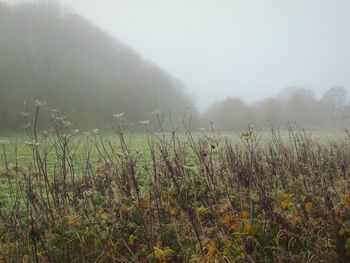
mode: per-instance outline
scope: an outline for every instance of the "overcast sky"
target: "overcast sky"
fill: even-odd
[[[344,0],[55,0],[62,3],[68,8],[88,18],[103,29],[138,51],[144,58],[152,61],[185,83],[189,93],[195,94],[199,108],[204,110],[211,102],[230,96],[238,96],[249,102],[272,95],[277,95],[283,88],[293,86],[311,87],[318,96],[328,88],[334,86],[343,86],[349,90],[350,84],[350,0]],[[19,2],[15,0],[6,0],[10,3]]]

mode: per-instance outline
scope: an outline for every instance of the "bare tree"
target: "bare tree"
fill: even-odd
[[[344,106],[346,102],[346,90],[342,87],[334,87],[327,90],[324,95],[322,101],[324,105],[324,109],[326,116],[329,121],[330,125],[334,126],[335,124],[336,126],[339,121],[340,115]]]

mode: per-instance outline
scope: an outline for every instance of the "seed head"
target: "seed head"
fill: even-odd
[[[34,141],[30,142],[29,143],[27,140],[26,145],[32,149],[32,150],[37,149],[40,147],[40,143]]]
[[[140,124],[144,125],[148,125],[149,124],[149,120],[142,120],[141,122],[140,120]]]
[[[100,130],[96,128],[92,130],[91,130],[90,134],[95,135],[99,134]]]
[[[113,118],[117,119],[118,120],[123,120],[124,118],[123,117],[125,114],[125,112],[121,112],[123,113],[117,113],[113,114]]]
[[[10,144],[8,143],[10,142],[6,139],[3,139],[1,140],[0,141],[0,145]]]
[[[45,130],[41,132],[44,137],[47,137],[49,134],[50,133],[46,130]]]
[[[20,127],[22,127],[22,129],[26,130],[30,128],[32,124],[33,123],[29,122],[24,125]]]
[[[30,115],[30,113],[28,112],[19,111],[19,114],[24,117],[29,117]]]
[[[47,103],[44,101],[40,101],[36,99],[34,102],[35,107],[42,107],[46,105]]]
[[[162,112],[160,110],[156,110],[151,113],[155,116],[157,116],[161,115]]]

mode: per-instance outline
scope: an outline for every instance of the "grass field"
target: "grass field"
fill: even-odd
[[[179,134],[163,133],[125,134],[120,131],[116,134],[92,134],[88,136],[65,131],[58,128],[56,134],[48,136],[33,132],[23,135],[2,136],[0,219],[0,260],[7,262],[225,262],[348,262],[350,258],[350,144],[346,132],[306,132],[302,130],[259,132],[252,130],[243,134],[230,133],[214,134],[184,132]]]
[[[25,134],[15,133],[0,135],[0,141],[6,142],[7,153],[8,153],[7,157],[9,162],[13,164],[16,162],[16,147],[17,149],[17,156],[19,161],[24,165],[30,164],[32,157],[32,152],[26,143],[30,141]],[[327,143],[337,141],[346,140],[348,136],[345,131],[314,131],[306,130],[306,133],[312,137],[314,141],[321,143]],[[147,133],[134,133],[132,134],[125,134],[126,142],[133,151],[148,151]],[[95,136],[79,134],[75,138],[75,144],[77,147],[77,157],[81,158],[87,145],[96,143],[100,145],[101,141],[99,136]],[[240,144],[241,142],[240,133],[236,132],[221,132],[214,135],[221,138],[227,138],[234,144]],[[106,134],[100,134],[104,143],[106,144],[110,141],[118,149],[119,141],[118,134],[113,134],[109,132]],[[266,143],[271,137],[271,131],[265,131],[258,133],[261,137],[260,143]],[[191,136],[198,137],[209,137],[213,136],[213,133],[193,132]],[[283,140],[288,141],[289,139],[289,133],[286,131],[281,131],[280,135]],[[186,134],[181,132],[176,134],[176,137],[186,141]],[[54,149],[51,149],[49,155],[51,158],[53,163],[55,159]],[[164,136],[167,138],[171,138],[171,133],[165,133],[163,134],[159,134],[160,137]],[[48,141],[52,143],[54,142],[54,136],[49,136]],[[95,154],[96,159],[98,154]]]

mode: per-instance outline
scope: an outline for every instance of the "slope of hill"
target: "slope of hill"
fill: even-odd
[[[130,121],[136,121],[150,118],[151,111],[158,110],[168,111],[170,107],[174,115],[182,113],[186,107],[192,107],[192,100],[185,94],[183,85],[180,81],[173,78],[156,66],[143,60],[137,53],[127,46],[98,28],[82,17],[65,11],[59,6],[50,4],[46,5],[34,3],[11,6],[0,4],[0,129],[13,129],[17,127],[20,121],[19,111],[23,105],[23,101],[28,101],[32,98],[47,101],[50,107],[56,107],[68,112],[76,123],[83,127],[94,127],[108,124],[114,112],[125,112]]]

